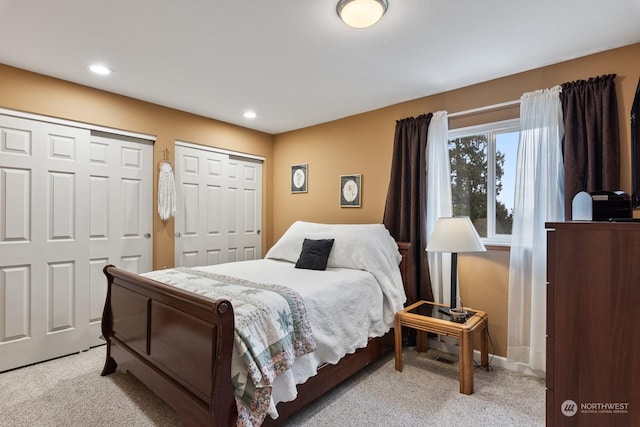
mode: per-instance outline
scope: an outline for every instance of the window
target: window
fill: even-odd
[[[454,216],[469,216],[484,243],[509,244],[512,228],[518,140],[519,136],[519,119],[449,130],[449,149],[451,165],[451,178]]]

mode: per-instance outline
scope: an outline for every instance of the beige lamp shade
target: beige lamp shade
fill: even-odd
[[[451,253],[474,252],[482,252],[487,250],[482,243],[478,234],[469,217],[465,216],[458,217],[447,217],[439,218],[431,235],[427,244],[426,251],[433,252],[447,252]]]

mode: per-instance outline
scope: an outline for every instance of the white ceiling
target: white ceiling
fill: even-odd
[[[336,0],[0,0],[0,62],[5,64],[273,134],[293,130],[621,46],[640,42],[640,0],[408,0],[390,0],[386,15],[372,28],[357,30],[342,24],[335,11]],[[114,69],[114,74],[104,78],[90,73],[86,65],[98,61]],[[241,116],[246,109],[256,110],[257,118],[251,121]]]

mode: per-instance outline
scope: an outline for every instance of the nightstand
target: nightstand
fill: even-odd
[[[488,315],[483,311],[466,308],[466,310],[476,312],[462,324],[449,320],[449,316],[443,313],[438,309],[446,306],[441,304],[425,301],[419,301],[396,313],[395,318],[395,369],[402,372],[402,326],[413,328],[418,331],[417,338],[416,350],[420,352],[426,352],[428,348],[427,332],[457,338],[459,342],[459,373],[460,393],[467,394],[472,394],[474,389],[473,338],[476,334],[480,334],[481,340],[481,365],[488,370]]]

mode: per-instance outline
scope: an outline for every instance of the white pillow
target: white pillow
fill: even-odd
[[[327,267],[337,267],[359,269],[365,269],[368,263],[364,262],[364,258],[370,258],[371,254],[376,252],[392,259],[396,259],[398,265],[401,257],[398,251],[397,245],[383,224],[325,224],[296,221],[273,246],[266,254],[265,258],[284,260],[296,263],[299,258],[305,238],[312,239],[334,239],[334,243],[328,260]]]

